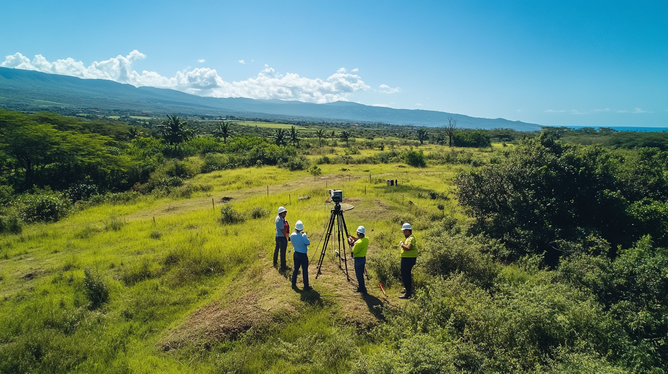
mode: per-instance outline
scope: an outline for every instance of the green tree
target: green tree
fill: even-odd
[[[342,138],[340,139],[346,142],[346,146],[349,146],[349,139],[351,136],[351,132],[346,130],[344,130],[340,133],[339,137]]]
[[[96,134],[82,134],[72,131],[61,131],[46,123],[37,123],[26,117],[12,117],[18,121],[13,122],[13,126],[2,126],[2,137],[0,137],[0,153],[5,154],[8,161],[17,172],[13,177],[18,179],[15,185],[21,185],[22,190],[29,189],[34,185],[43,186],[48,185],[55,189],[66,188],[72,183],[93,183],[105,188],[122,180],[114,181],[127,165],[127,161],[124,157],[112,154],[116,149],[109,149],[112,139]],[[11,116],[4,116],[5,121]],[[0,127],[2,121],[0,117]]]
[[[504,242],[516,257],[529,253],[546,254],[546,261],[554,265],[560,256],[573,252],[593,250],[600,252],[605,247],[596,243],[609,242],[613,258],[618,245],[629,246],[642,235],[636,228],[656,222],[661,225],[666,225],[665,209],[662,205],[634,204],[641,198],[666,196],[668,189],[660,164],[647,163],[645,172],[634,161],[631,166],[622,156],[597,146],[566,145],[543,133],[540,137],[525,141],[508,154],[507,159],[499,165],[488,166],[459,175],[456,180],[458,200],[476,220],[476,229]],[[644,191],[642,184],[652,184],[652,192]],[[631,174],[633,180],[646,181],[637,185],[627,180]],[[628,172],[627,168],[633,169],[635,174]]]
[[[416,132],[416,136],[422,146],[424,140],[427,140],[429,135],[427,130],[425,129],[418,129]]]
[[[316,134],[317,137],[319,142],[319,147],[322,147],[322,139],[326,137],[325,131],[322,129],[317,129],[315,134]]]
[[[174,145],[178,145],[194,138],[196,131],[193,129],[188,127],[188,121],[183,121],[176,115],[167,115],[167,120],[162,121],[158,126],[160,133],[169,144]]]
[[[230,137],[231,133],[230,127],[230,123],[225,121],[221,121],[223,122],[219,123],[215,131],[214,130],[214,135],[217,137],[223,138],[225,144],[226,142],[227,144],[227,138]]]
[[[289,131],[290,141],[293,146],[297,147],[299,146],[299,142],[298,133],[295,127],[296,126],[291,126],[290,133]]]
[[[279,129],[276,129],[273,135],[274,140],[276,145],[281,146],[281,145],[285,145],[286,141],[286,137],[287,135],[286,130],[282,128],[277,128]]]

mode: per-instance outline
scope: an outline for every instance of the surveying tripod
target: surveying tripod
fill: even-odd
[[[338,254],[339,262],[339,268],[345,271],[347,281],[351,281],[348,272],[346,250],[348,233],[343,214],[344,211],[341,208],[340,203],[336,202],[334,209],[332,209],[328,226],[327,225],[327,230],[324,236],[324,242],[322,247],[317,265],[316,280],[321,273],[321,268],[332,233],[336,230],[336,234],[338,245],[338,251],[334,250]]]

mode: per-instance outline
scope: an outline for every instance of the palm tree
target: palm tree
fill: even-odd
[[[230,123],[228,122],[222,121],[214,132],[214,135],[218,137],[222,137],[224,139],[224,143],[226,143],[227,138],[231,136]]]
[[[349,139],[351,135],[350,131],[345,130],[340,133],[340,138],[344,141],[345,141],[347,146],[349,146]]]
[[[296,128],[294,127],[296,126],[291,126],[290,133],[289,132],[290,138],[290,142],[291,142],[293,146],[298,147],[299,143],[299,140]]]
[[[416,132],[417,138],[420,142],[421,146],[423,143],[423,141],[428,139],[428,131],[425,129],[418,129]]]
[[[276,145],[280,146],[285,144],[286,132],[286,130],[282,128],[278,128],[273,135]]]
[[[318,138],[319,142],[319,147],[322,147],[322,138],[326,137],[325,131],[322,129],[318,129],[315,134]]]
[[[196,134],[195,130],[188,127],[187,121],[183,121],[176,115],[167,115],[168,119],[161,122],[158,126],[160,133],[162,134],[166,141],[173,145],[177,145],[193,138]]]

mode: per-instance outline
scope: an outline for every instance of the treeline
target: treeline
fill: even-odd
[[[500,162],[461,173],[456,180],[456,198],[474,220],[468,224],[448,219],[427,234],[421,264],[428,278],[416,304],[391,317],[384,329],[389,339],[404,339],[398,349],[413,349],[433,367],[442,365],[469,372],[662,372],[668,364],[668,318],[668,278],[665,273],[668,263],[668,177],[668,153],[655,148],[644,148],[633,151],[616,151],[597,146],[565,144],[546,134],[526,140],[507,152]]]
[[[585,128],[573,129],[565,127],[544,127],[543,131],[555,139],[560,139],[565,142],[581,144],[585,145],[598,144],[608,148],[619,149],[634,149],[646,147],[658,148],[662,151],[668,151],[668,132],[648,132],[618,131],[614,129],[605,127],[595,128]]]
[[[562,143],[546,133],[536,138],[527,139],[506,151],[503,158],[494,163],[460,173],[456,180],[455,195],[471,219],[447,217],[440,222],[424,222],[427,213],[413,206],[397,222],[407,220],[428,229],[421,241],[416,278],[419,290],[413,302],[401,309],[384,308],[385,321],[374,329],[373,338],[384,348],[358,360],[353,373],[397,373],[424,372],[501,373],[663,373],[668,365],[668,278],[665,273],[668,268],[668,153],[655,148],[646,148],[630,151]],[[368,262],[383,283],[399,282],[400,276],[394,252],[382,250]],[[392,236],[376,235],[381,248],[392,247]]]

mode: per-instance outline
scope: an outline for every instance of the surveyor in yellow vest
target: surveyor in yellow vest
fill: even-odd
[[[366,255],[369,243],[369,239],[365,237],[365,229],[363,226],[359,226],[357,230],[357,237],[351,236],[348,239],[350,243],[354,243],[352,250],[352,255],[354,259],[354,265],[356,277],[358,284],[358,288],[353,292],[358,292],[364,295],[368,294],[365,285],[364,276],[364,272],[366,261]]]
[[[404,285],[403,295],[398,297],[402,299],[407,299],[411,298],[413,294],[412,277],[412,268],[416,265],[417,252],[418,248],[416,240],[412,233],[412,226],[408,223],[403,223],[402,229],[405,239],[399,243],[401,251],[401,266],[400,266],[402,281]]]

